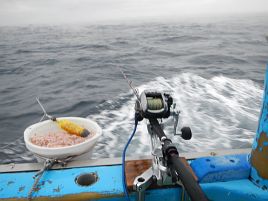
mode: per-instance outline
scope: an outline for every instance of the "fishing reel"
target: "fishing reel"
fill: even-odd
[[[176,111],[175,110],[176,104],[173,104],[173,98],[172,98],[170,94],[157,91],[152,91],[146,90],[141,93],[141,94],[137,100],[136,99],[135,110],[136,112],[138,121],[142,121],[144,118],[149,119],[156,119],[169,118],[171,114],[172,113],[173,114],[174,120],[174,135],[179,135],[185,140],[190,140],[192,136],[192,133],[190,128],[188,127],[184,127],[181,129],[181,133],[177,134],[177,127],[179,119],[179,116],[180,112]],[[173,105],[173,112],[172,112],[171,111],[171,106]]]
[[[179,152],[176,145],[165,135],[162,122],[159,123],[158,119],[167,118],[171,115],[171,105],[175,110],[175,103],[173,106],[173,99],[170,94],[154,91],[145,90],[139,95],[137,90],[132,85],[132,80],[131,82],[120,68],[121,73],[127,81],[134,94],[137,98],[135,106],[135,126],[134,131],[125,147],[123,154],[123,172],[124,170],[124,165],[125,155],[127,147],[135,133],[139,121],[142,121],[144,118],[149,120],[149,123],[147,127],[151,137],[152,153],[153,156],[152,161],[152,166],[135,179],[133,185],[134,189],[137,193],[137,201],[145,201],[145,191],[151,184],[155,183],[160,186],[167,185],[172,185],[179,184],[183,185],[193,201],[207,201],[207,200],[199,185],[179,157]],[[190,140],[192,135],[189,127],[185,127],[181,129],[182,133],[180,134],[183,139]],[[176,129],[180,113],[173,111],[173,115],[175,120],[174,127],[174,133],[176,136]],[[128,200],[130,200],[126,189],[125,179],[123,176],[124,190]]]
[[[136,100],[135,109],[136,113],[138,113],[139,117],[139,121],[143,120],[143,118],[149,119],[156,118],[168,118],[170,115],[170,108],[173,103],[173,99],[169,94],[155,91],[153,91],[146,90],[141,93],[140,97]]]
[[[172,142],[165,134],[163,130],[163,123],[159,123],[158,119],[168,118],[173,114],[174,124],[174,135],[180,135],[183,139],[187,140],[191,139],[192,135],[190,127],[183,127],[180,134],[177,134],[176,130],[178,125],[179,117],[180,112],[175,111],[176,104],[173,104],[173,99],[170,94],[154,91],[145,90],[141,94],[136,101],[135,108],[136,113],[136,117],[138,121],[142,121],[144,118],[148,120],[147,128],[150,135],[151,140],[152,160],[152,167],[147,170],[142,174],[135,179],[134,184],[134,188],[137,192],[137,201],[144,201],[145,197],[144,195],[145,189],[149,187],[151,184],[155,183],[159,186],[164,186],[173,185],[177,183],[174,178],[178,177],[173,175],[173,171],[170,167],[170,154],[174,152],[177,155],[179,155],[177,148],[177,144]],[[173,106],[172,112],[171,110],[171,106]]]

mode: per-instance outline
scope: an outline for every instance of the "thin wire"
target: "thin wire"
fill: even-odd
[[[127,189],[126,179],[125,170],[125,162],[126,152],[129,145],[136,131],[138,123],[136,116],[135,119],[135,124],[134,129],[129,139],[128,140],[128,141],[124,148],[122,156],[122,181],[124,193],[127,200],[128,201],[130,201],[129,195]]]
[[[39,97],[36,97],[36,99],[42,110],[43,110],[44,114],[47,114],[46,110],[44,108],[39,99]]]
[[[36,96],[36,99],[38,103],[43,111],[44,115],[41,119],[40,121],[43,120],[44,116],[49,117],[47,118],[52,119],[52,116],[48,115],[45,109],[41,103],[38,96],[37,98]]]
[[[40,122],[46,117],[45,113],[39,121]]]

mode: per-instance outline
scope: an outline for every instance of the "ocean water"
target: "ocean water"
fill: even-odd
[[[171,117],[166,123],[165,130],[168,136],[178,143],[181,152],[191,152],[215,149],[250,148],[256,130],[261,103],[265,70],[268,59],[268,43],[266,39],[268,34],[268,15],[219,19],[213,20],[159,22],[112,25],[43,26],[7,27],[0,27],[0,129],[1,141],[0,162],[6,163],[14,162],[18,163],[35,161],[34,156],[26,149],[22,138],[24,129],[28,126],[39,121],[42,116],[42,111],[35,99],[38,95],[50,114],[57,116],[78,116],[91,118],[100,124],[103,130],[103,136],[95,146],[93,158],[119,157],[134,125],[134,108],[135,98],[117,67],[122,68],[140,92],[145,89],[153,89],[171,92],[181,114],[179,125],[186,125],[191,127],[193,134],[193,139],[187,142],[172,134],[173,123]],[[146,121],[139,123],[137,132],[128,150],[128,155],[150,155],[150,140],[146,130]]]

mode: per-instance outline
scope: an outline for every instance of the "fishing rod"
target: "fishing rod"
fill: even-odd
[[[135,95],[137,99],[136,100],[141,104],[140,100],[139,99],[139,92],[137,88],[133,87],[132,83],[134,83],[132,81],[128,79],[128,78],[121,68],[119,67],[118,67],[125,80],[126,80],[129,86],[132,90],[134,95]]]
[[[151,138],[152,151],[154,157],[152,167],[139,176],[134,179],[134,188],[137,192],[137,201],[145,201],[145,190],[154,183],[156,183],[161,186],[179,184],[184,187],[192,201],[208,201],[200,186],[191,173],[188,168],[179,156],[179,152],[176,145],[168,138],[164,132],[162,127],[157,119],[169,118],[171,114],[171,107],[173,104],[173,99],[170,94],[152,90],[145,90],[140,95],[136,94],[137,99],[135,105],[135,125],[134,130],[124,150],[123,156],[125,157],[125,152],[127,147],[134,135],[137,126],[137,122],[146,119],[150,122],[147,127]],[[190,127],[182,127],[180,136],[186,140],[190,140],[192,135]],[[132,86],[132,83],[126,76],[122,70],[120,70],[124,77],[131,87],[134,93],[138,91]],[[124,159],[123,160],[123,183],[126,196],[129,199],[125,184]],[[173,114],[177,115],[176,119],[178,122],[179,112],[174,112]],[[156,141],[160,142],[161,145],[160,152],[157,144]],[[174,134],[176,134],[176,129],[174,129]],[[178,125],[176,121],[174,125]]]

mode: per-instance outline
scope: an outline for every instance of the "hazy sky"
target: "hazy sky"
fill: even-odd
[[[44,24],[92,23],[96,24],[101,23],[118,23],[138,20],[163,19],[178,19],[190,17],[225,15],[235,14],[240,15],[247,13],[268,13],[268,0],[0,0],[0,25],[11,25]]]

